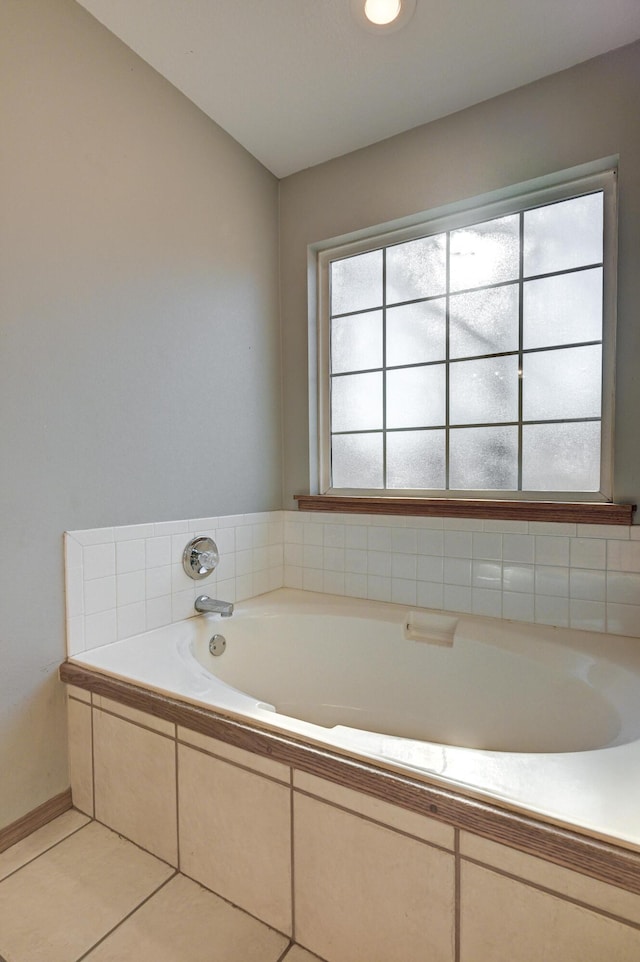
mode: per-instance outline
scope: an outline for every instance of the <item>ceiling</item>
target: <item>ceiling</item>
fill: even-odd
[[[79,0],[80,4],[197,105],[279,178],[477,103],[640,38],[640,0],[418,0],[414,16],[404,28],[383,35],[366,31],[351,13],[351,0]]]

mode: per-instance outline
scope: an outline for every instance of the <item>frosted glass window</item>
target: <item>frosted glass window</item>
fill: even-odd
[[[472,208],[433,211],[425,217],[423,237],[416,223],[401,232],[392,224],[387,235],[355,241],[351,236],[347,246],[319,253],[321,318],[319,336],[321,491],[336,487],[445,492],[510,492],[558,492],[555,500],[600,490],[610,498],[613,384],[612,357],[614,332],[615,250],[604,249],[615,228],[615,174],[611,171],[577,179],[562,176],[549,190],[531,184],[531,190]]]
[[[382,367],[382,311],[374,311],[363,314],[350,315],[346,317],[334,318],[331,327],[331,353],[333,374]]]
[[[450,298],[450,353],[452,358],[518,350],[519,322],[519,286],[514,284],[463,294],[455,295]]]
[[[450,232],[450,286],[452,291],[468,289],[516,279],[519,273],[519,216],[516,214]]]
[[[422,427],[441,425],[445,423],[445,365],[433,365],[424,367],[395,370],[387,372],[386,402],[387,406],[387,428],[399,428]]]
[[[452,424],[463,424],[514,421],[518,420],[518,359],[515,355],[452,363],[450,367],[450,420]]]
[[[388,488],[423,489],[444,489],[446,482],[446,467],[445,434],[444,430],[412,431],[392,432],[387,435],[387,484]]]
[[[444,360],[446,353],[446,300],[444,298],[387,309],[386,332],[386,361],[388,366],[394,366]]]
[[[344,431],[374,430],[382,428],[382,375],[378,373],[365,373],[332,378],[331,409],[331,422],[333,432]]]
[[[386,272],[386,300],[388,304],[438,295],[446,292],[446,234],[437,235],[389,247],[387,251]]]
[[[518,486],[518,427],[503,426],[499,427],[469,428],[452,430],[450,436],[450,488],[460,490],[512,490]]]
[[[383,262],[382,251],[376,250],[333,262],[331,266],[331,311],[332,315],[365,310],[382,306],[382,266]]]
[[[334,436],[332,440],[332,483],[335,488],[383,488],[383,446],[382,433],[369,434],[343,435]]]
[[[525,282],[523,288],[523,303],[524,349],[540,347],[600,340],[602,336],[602,267],[588,270],[554,276]]]
[[[600,345],[539,352],[525,356],[523,370],[523,420],[565,420],[583,418],[599,417],[601,410],[601,379],[602,353]]]
[[[598,192],[530,210],[524,212],[524,276],[555,272],[603,262],[603,194]]]
[[[523,488],[534,491],[573,491],[598,492],[600,481],[600,439],[601,427],[598,421],[585,422],[536,425],[524,425],[523,430]]]

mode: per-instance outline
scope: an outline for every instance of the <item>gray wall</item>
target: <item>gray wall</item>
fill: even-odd
[[[238,145],[71,0],[3,0],[0,9],[0,88],[2,92],[0,159],[0,828],[67,787],[64,711],[55,669],[64,656],[62,532],[67,529],[273,509],[281,505],[280,369],[277,288],[277,181]]]
[[[283,335],[285,478],[285,508],[291,505],[292,494],[308,492],[310,484],[308,447],[309,419],[307,358],[307,246],[390,221],[614,155],[619,155],[619,257],[615,498],[640,504],[640,435],[637,427],[640,410],[640,325],[637,320],[640,291],[640,44],[634,44],[556,75],[380,143],[286,178],[281,184],[281,300]]]

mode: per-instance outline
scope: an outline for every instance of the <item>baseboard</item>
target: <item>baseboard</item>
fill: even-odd
[[[72,807],[71,789],[69,788],[45,802],[4,828],[0,829],[0,853],[37,830]]]

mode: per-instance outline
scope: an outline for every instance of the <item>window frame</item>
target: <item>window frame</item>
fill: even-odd
[[[556,175],[542,186],[529,184],[518,185],[501,192],[501,196],[480,197],[422,214],[406,226],[383,225],[356,236],[334,240],[313,250],[317,288],[315,321],[317,326],[316,355],[317,365],[314,372],[310,364],[312,390],[317,386],[317,492],[324,497],[387,499],[412,499],[456,502],[472,500],[530,502],[542,501],[556,503],[613,502],[613,478],[615,383],[616,281],[617,249],[617,168],[609,159],[577,176],[575,170]],[[485,221],[598,191],[603,192],[603,320],[602,343],[602,405],[599,492],[539,491],[353,488],[331,488],[330,346],[330,265],[332,261]]]

